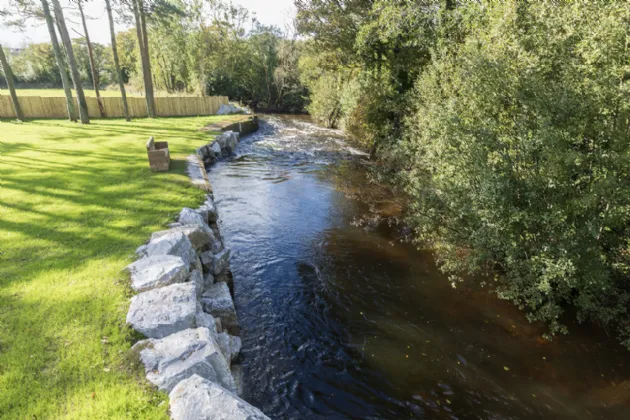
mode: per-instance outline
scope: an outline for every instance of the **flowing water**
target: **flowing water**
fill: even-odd
[[[431,255],[400,241],[401,231],[377,216],[396,212],[397,204],[381,200],[368,184],[361,161],[365,156],[345,144],[340,132],[319,128],[304,118],[267,116],[259,132],[242,140],[234,156],[213,166],[209,172],[221,217],[222,231],[232,252],[236,305],[242,332],[246,399],[275,419],[345,418],[469,418],[492,419],[521,418],[630,418],[630,355],[599,330],[570,324],[571,334],[546,342],[542,326],[530,324],[518,310],[481,289],[465,286],[454,289],[437,269]]]

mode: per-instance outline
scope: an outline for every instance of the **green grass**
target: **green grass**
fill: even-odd
[[[130,295],[127,278],[120,272],[134,257],[134,250],[174,218],[182,207],[199,205],[203,197],[202,191],[192,187],[185,173],[185,156],[209,140],[210,135],[196,129],[226,117],[195,117],[134,120],[128,124],[123,120],[97,120],[86,126],[59,120],[35,120],[23,123],[0,120],[0,419],[32,419],[167,418],[167,397],[149,389],[137,364],[128,353],[135,336],[124,323]],[[173,159],[168,173],[152,173],[148,167],[145,142],[151,134],[159,141],[168,141]]]

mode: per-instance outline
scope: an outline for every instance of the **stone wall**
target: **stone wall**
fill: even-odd
[[[132,289],[138,293],[132,298],[126,323],[147,338],[135,344],[132,349],[143,363],[147,380],[161,391],[169,393],[171,418],[178,420],[209,419],[268,419],[263,413],[240,398],[242,386],[242,371],[239,361],[241,345],[238,320],[233,299],[233,287],[230,266],[230,249],[226,247],[217,223],[219,216],[204,166],[232,153],[239,141],[239,133],[228,131],[216,137],[212,143],[200,148],[188,158],[188,172],[194,184],[208,191],[205,202],[197,209],[183,208],[178,217],[178,221],[169,225],[169,229],[153,233],[150,241],[136,250],[139,259],[125,268],[129,272]]]

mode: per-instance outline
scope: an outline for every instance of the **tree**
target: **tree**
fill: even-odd
[[[148,117],[151,118],[155,118],[155,104],[153,86],[153,82],[150,59],[148,38],[146,22],[146,13],[143,0],[131,0],[135,22],[143,73],[143,77]]]
[[[14,84],[14,80],[11,68],[8,62],[4,52],[3,46],[0,43],[0,66],[2,70],[9,89],[12,102],[15,113],[18,121],[23,121],[24,117],[16,92]]]
[[[62,9],[58,0],[52,0],[53,4],[53,10],[55,15],[56,21],[66,52],[72,80],[77,96],[79,107],[79,116],[81,123],[86,124],[90,122],[89,117],[87,103],[81,82],[81,80],[73,50],[71,40],[66,25]]]
[[[113,17],[112,15],[111,0],[105,0],[106,4],[106,8],[108,16],[111,40],[111,46],[116,74],[120,89],[123,106],[123,110],[126,121],[130,121],[130,117],[129,113],[127,100],[122,71],[120,66],[117,48],[116,37]]]
[[[626,347],[630,348],[630,291],[628,287],[630,228],[630,103],[627,96],[630,91],[630,48],[628,34],[630,8],[618,2],[598,3],[497,2],[480,5],[471,2],[461,11],[457,6],[448,20],[462,37],[440,39],[431,63],[418,80],[402,149],[404,157],[397,181],[405,186],[411,202],[410,217],[418,242],[432,247],[437,253],[442,269],[450,275],[454,285],[473,274],[486,274],[480,279],[500,296],[527,310],[529,320],[549,323],[551,334],[568,331],[561,318],[568,308],[582,321],[588,320],[613,330]]]
[[[82,0],[77,0],[77,5],[79,10],[86,41],[89,59],[92,78],[93,85],[101,117],[106,116],[105,108],[100,93],[99,85],[100,83],[100,79],[98,71],[96,68],[94,58],[94,53],[92,45],[90,41],[86,20],[82,4]]]
[[[57,65],[59,71],[66,100],[69,121],[76,121],[76,116],[74,102],[66,69],[66,64],[63,58],[62,52],[58,41],[52,17],[47,0],[41,0],[42,9],[49,33],[54,54]]]

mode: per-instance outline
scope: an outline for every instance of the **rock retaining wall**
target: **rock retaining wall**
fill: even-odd
[[[238,320],[234,306],[230,267],[230,249],[226,247],[217,223],[219,216],[213,200],[212,190],[204,166],[232,153],[239,141],[239,133],[228,131],[216,137],[214,142],[198,149],[188,159],[188,171],[193,183],[209,192],[203,205],[196,209],[183,208],[177,222],[170,225],[169,229],[153,233],[150,241],[136,250],[139,259],[125,268],[130,275],[131,287],[137,294],[132,298],[126,323],[147,338],[135,344],[132,349],[143,363],[147,380],[161,391],[169,393],[171,418],[178,420],[213,419],[268,419],[261,411],[239,398],[242,387],[242,371],[239,361],[241,347]]]

